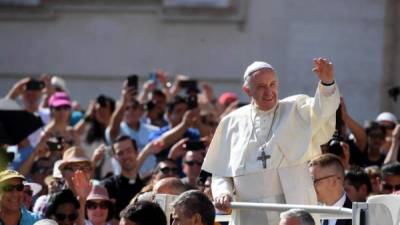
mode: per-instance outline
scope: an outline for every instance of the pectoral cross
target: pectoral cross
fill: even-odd
[[[258,160],[262,161],[263,167],[265,170],[267,165],[266,163],[266,160],[270,158],[271,156],[266,154],[263,148],[261,154],[261,155],[257,157],[257,161]]]

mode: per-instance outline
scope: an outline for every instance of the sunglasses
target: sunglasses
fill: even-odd
[[[55,219],[58,221],[63,221],[68,218],[69,221],[74,221],[78,218],[78,214],[77,213],[67,214],[59,213],[55,213],[57,214],[54,214]]]
[[[337,176],[335,175],[330,175],[323,177],[315,179],[314,177],[313,180],[314,185],[315,185],[320,181],[333,177]]]
[[[189,166],[195,166],[193,165],[201,166],[203,162],[195,161],[185,161],[185,165],[186,164]]]
[[[392,190],[399,191],[400,189],[400,184],[396,185],[387,184],[383,184],[383,186],[382,186],[384,190]]]
[[[160,171],[164,174],[172,173],[175,174],[179,171],[178,170],[177,168],[166,167],[162,167],[164,168],[160,168]]]
[[[72,108],[69,106],[58,106],[53,108],[57,111],[65,110],[69,110]]]
[[[70,166],[67,166],[63,168],[64,171],[69,172],[74,172],[78,170],[80,170],[84,172],[89,172],[93,169],[88,165],[74,165]]]
[[[98,203],[90,201],[88,201],[87,203],[86,201],[86,205],[87,209],[92,210],[94,210],[98,208],[103,209],[108,209],[109,206],[109,202],[107,201],[102,201]]]
[[[21,183],[20,184],[14,185],[7,184],[2,186],[1,185],[1,190],[4,192],[11,192],[15,190],[19,192],[23,191],[24,187],[25,186]]]

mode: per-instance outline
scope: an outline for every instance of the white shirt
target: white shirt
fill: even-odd
[[[346,193],[344,192],[341,198],[331,206],[335,206],[338,207],[343,207],[344,204],[346,200]],[[335,225],[337,220],[338,219],[330,219],[328,225]]]

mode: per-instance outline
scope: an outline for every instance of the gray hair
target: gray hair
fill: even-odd
[[[313,218],[310,213],[302,209],[291,209],[287,211],[281,213],[280,216],[281,219],[298,218],[300,221],[300,225],[315,225],[315,222]]]
[[[198,213],[201,217],[203,224],[210,225],[214,225],[215,215],[215,210],[213,204],[203,192],[196,190],[190,190],[183,193],[172,203],[172,206],[175,210],[178,206],[182,209],[183,213],[186,218],[191,218],[194,214]]]

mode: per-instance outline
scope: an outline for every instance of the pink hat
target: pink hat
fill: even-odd
[[[232,92],[226,92],[222,94],[218,99],[218,103],[222,105],[225,105],[233,102],[238,100],[238,98],[236,94]]]
[[[64,92],[55,92],[50,98],[48,102],[48,103],[50,107],[67,106],[71,106],[71,102],[69,96]]]
[[[107,189],[105,187],[98,185],[94,185],[91,190],[87,198],[87,200],[103,200],[112,201],[109,197],[109,195]]]

